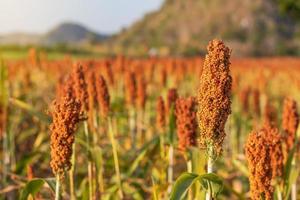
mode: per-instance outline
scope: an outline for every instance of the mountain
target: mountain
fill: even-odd
[[[128,28],[110,40],[110,45],[129,53],[138,51],[144,52],[154,48],[160,52],[175,54],[190,54],[204,52],[208,41],[214,38],[219,38],[224,40],[232,49],[234,55],[269,55],[300,52],[300,30],[299,25],[289,18],[281,15],[275,0],[230,0],[226,1],[222,0],[166,0],[159,10],[148,14]]]
[[[94,42],[100,42],[106,39],[109,35],[99,34],[90,30],[82,25],[74,23],[62,23],[46,33],[38,35],[39,34],[18,33],[14,33],[0,36],[0,44],[13,44],[26,45],[30,44],[39,45],[44,45],[49,46],[57,44],[69,44],[74,45],[87,43]]]
[[[83,26],[78,24],[72,23],[63,23],[51,30],[47,33],[41,38],[41,42],[44,44],[52,44],[63,43],[72,44],[89,42],[93,42],[93,41],[97,42],[102,41],[107,38],[107,35],[98,34],[98,33],[91,31]]]

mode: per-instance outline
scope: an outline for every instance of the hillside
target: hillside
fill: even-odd
[[[109,36],[103,34],[99,34],[90,30],[83,26],[75,23],[63,23],[44,34],[38,35],[39,34],[16,33],[9,34],[0,36],[0,44],[11,44],[28,45],[32,44],[37,45],[44,45],[49,46],[59,44],[69,44],[76,45],[91,42],[101,42]]]
[[[113,46],[120,48],[129,52],[142,51],[146,51],[153,47],[161,51],[169,53],[180,53],[191,54],[199,52],[199,49],[203,51],[208,41],[215,37],[223,39],[232,48],[235,55],[269,55],[287,53],[298,53],[300,40],[294,36],[300,32],[299,25],[294,24],[293,20],[283,17],[279,12],[274,0],[232,0],[224,2],[223,0],[166,0],[162,6],[158,11],[148,14],[141,20],[122,32],[110,41]]]
[[[48,44],[65,43],[72,44],[90,42],[96,41],[96,42],[104,40],[107,36],[106,35],[102,35],[95,32],[91,31],[84,27],[84,26],[73,23],[63,23],[51,30],[41,38],[41,42],[44,44]]]

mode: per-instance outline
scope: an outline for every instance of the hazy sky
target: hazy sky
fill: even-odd
[[[54,26],[64,21],[78,22],[85,25],[91,29],[99,32],[108,33],[113,33],[119,31],[121,28],[129,25],[136,20],[140,18],[146,13],[159,8],[163,0],[0,0],[0,33],[6,33],[18,31],[21,31],[33,33],[41,33],[45,32]]]

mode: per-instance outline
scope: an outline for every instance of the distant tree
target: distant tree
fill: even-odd
[[[278,2],[279,6],[280,9],[282,13],[289,16],[294,18],[298,22],[300,22],[300,0],[275,0]]]

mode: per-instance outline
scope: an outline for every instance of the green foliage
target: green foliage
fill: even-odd
[[[30,194],[33,197],[39,192],[45,183],[46,183],[54,193],[55,189],[55,178],[51,178],[47,179],[38,178],[36,179],[30,180],[25,186],[23,190],[21,195],[20,200],[27,200]]]
[[[211,173],[200,175],[193,173],[183,173],[176,181],[172,191],[170,199],[173,200],[180,200],[186,193],[189,188],[197,181],[199,181],[201,185],[202,186],[200,187],[206,191],[211,191],[213,197],[217,197],[220,192],[222,191],[223,187],[223,182],[220,177],[219,177],[215,174]]]
[[[291,186],[295,183],[299,175],[300,169],[296,166],[295,165],[295,155],[297,148],[298,142],[295,142],[294,146],[290,152],[289,151],[287,162],[286,160],[286,165],[285,165],[283,178],[284,184],[283,193],[285,198],[283,199],[287,200],[289,199],[289,195],[291,190]]]
[[[294,18],[300,22],[300,1],[298,0],[277,0],[278,3],[280,8],[283,13]]]

